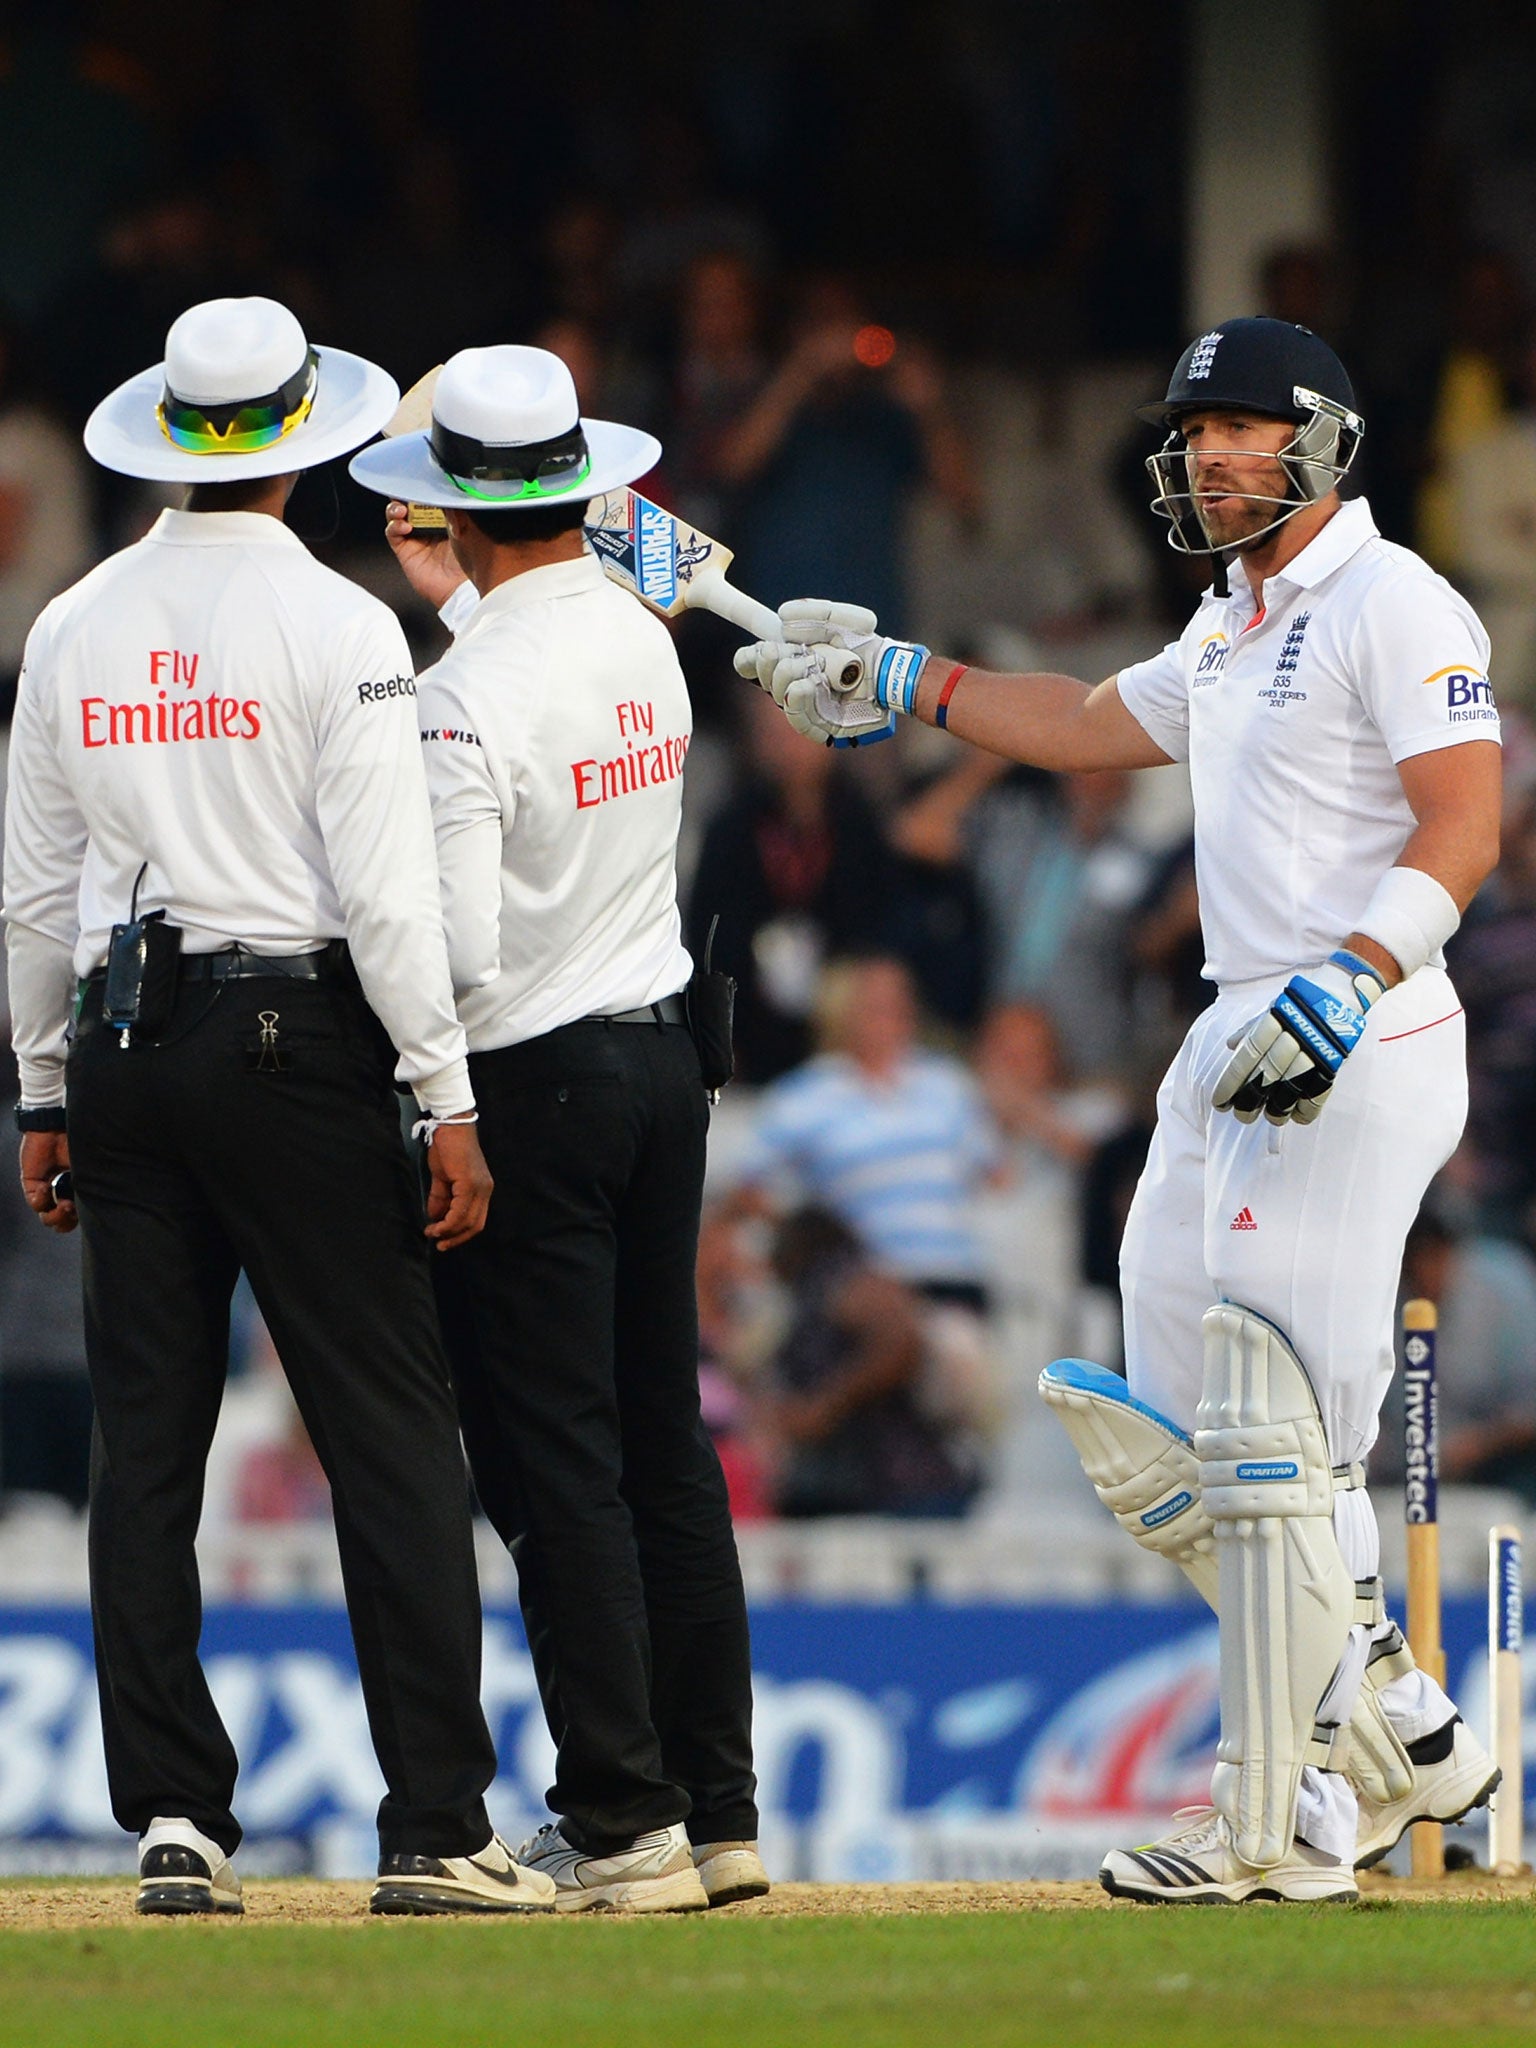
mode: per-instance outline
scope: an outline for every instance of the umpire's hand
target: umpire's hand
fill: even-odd
[[[473,1124],[436,1124],[426,1151],[431,1178],[427,1201],[427,1234],[440,1252],[452,1249],[468,1241],[483,1229],[493,1188],[492,1177],[480,1148]]]
[[[25,1200],[46,1227],[62,1234],[75,1230],[78,1222],[76,1207],[72,1199],[57,1200],[51,1185],[55,1177],[70,1166],[68,1139],[63,1132],[27,1132],[22,1136],[20,1148],[20,1172]]]

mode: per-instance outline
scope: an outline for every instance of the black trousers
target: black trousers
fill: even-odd
[[[115,1817],[138,1833],[157,1815],[187,1817],[230,1852],[241,1836],[231,1809],[238,1762],[197,1660],[202,1605],[194,1549],[208,1455],[226,1374],[230,1292],[243,1265],[330,1483],[344,1583],[370,1728],[388,1791],[379,1811],[381,1851],[460,1856],[482,1848],[491,1831],[482,1797],[496,1762],[479,1702],[481,1625],[468,1496],[454,1403],[434,1310],[418,1190],[400,1134],[387,1044],[353,984],[264,978],[184,985],[162,1041],[122,1048],[89,992],[68,1062],[69,1137],[84,1247],[87,1352],[97,1412],[90,1511],[91,1586],[106,1762]],[[283,1072],[253,1071],[262,1011],[275,1012]]]
[[[497,1185],[485,1234],[434,1270],[472,1470],[484,1509],[514,1555],[531,1655],[559,1761],[548,1801],[577,1845],[598,1854],[683,1819],[694,1842],[755,1838],[749,1639],[741,1576],[720,1462],[700,1419],[695,1271],[708,1111],[692,1041],[683,1026],[608,1026],[586,1022],[470,1059],[483,1143]]]

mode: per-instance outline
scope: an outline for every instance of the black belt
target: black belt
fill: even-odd
[[[686,1025],[688,1021],[685,997],[680,991],[645,1006],[614,1014],[593,1014],[577,1021],[585,1023],[601,1023],[607,1025]]]
[[[283,978],[310,983],[332,978],[342,971],[348,957],[346,942],[337,940],[309,952],[284,956],[261,955],[239,947],[198,954],[182,954],[176,964],[179,982],[197,984],[249,978]],[[105,982],[105,968],[98,968],[86,979],[86,986],[97,987]]]

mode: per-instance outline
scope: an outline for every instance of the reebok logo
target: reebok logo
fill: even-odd
[[[413,697],[417,694],[415,680],[410,676],[398,674],[385,679],[363,681],[356,686],[359,703],[374,703],[405,696]]]
[[[1255,1231],[1257,1226],[1250,1209],[1245,1206],[1238,1213],[1228,1228],[1233,1231]]]

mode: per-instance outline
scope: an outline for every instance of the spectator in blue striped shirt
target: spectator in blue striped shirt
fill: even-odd
[[[998,1139],[979,1090],[962,1061],[918,1045],[918,1015],[909,971],[898,960],[878,957],[832,963],[823,973],[817,1004],[819,1053],[763,1091],[743,1176],[746,1192],[776,1210],[807,1201],[821,1203],[846,1219],[879,1263],[931,1298],[982,1310],[986,1307],[983,1252],[972,1214],[973,1197],[999,1163]]]

